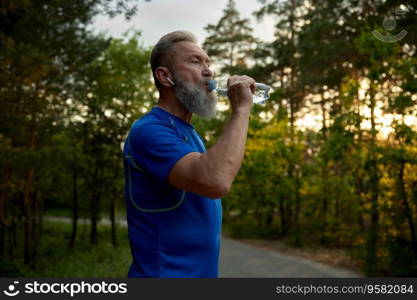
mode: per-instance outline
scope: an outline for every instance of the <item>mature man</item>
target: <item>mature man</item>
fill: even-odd
[[[134,123],[125,142],[124,151],[128,229],[133,261],[129,271],[129,277],[218,277],[218,271],[222,211],[220,198],[227,194],[243,160],[249,117],[252,106],[252,93],[255,89],[255,81],[247,76],[233,76],[229,78],[229,96],[232,112],[230,118],[217,142],[210,149],[206,150],[202,140],[190,122],[193,113],[205,117],[214,117],[217,98],[208,89],[208,81],[212,79],[214,74],[210,69],[210,60],[204,50],[197,45],[195,37],[190,32],[176,31],[163,36],[154,48],[151,55],[151,66],[155,82],[160,95],[157,105],[140,119]]]

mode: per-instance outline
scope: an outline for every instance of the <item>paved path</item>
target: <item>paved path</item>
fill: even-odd
[[[281,254],[277,252],[258,248],[229,238],[223,237],[220,264],[220,277],[249,278],[260,278],[299,277],[360,277],[360,275],[348,270],[339,269],[298,257]]]
[[[360,275],[348,270],[338,269],[324,264],[293,256],[285,255],[275,251],[266,250],[243,243],[223,236],[220,263],[220,277],[247,278],[268,278],[291,277],[360,277]],[[49,216],[44,218],[50,221],[70,222],[71,218],[59,217],[51,217]],[[100,221],[100,224],[110,225],[110,221],[106,219]],[[126,221],[122,221],[118,223],[122,226],[127,226]],[[89,220],[84,219],[79,222],[89,222]]]

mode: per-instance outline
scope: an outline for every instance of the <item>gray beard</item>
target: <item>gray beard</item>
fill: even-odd
[[[203,118],[213,118],[216,113],[217,100],[217,96],[216,92],[206,93],[204,87],[205,82],[201,81],[199,85],[192,84],[187,82],[181,78],[177,74],[173,74],[175,85],[175,94],[177,98],[185,109],[189,112],[194,113],[199,116]]]

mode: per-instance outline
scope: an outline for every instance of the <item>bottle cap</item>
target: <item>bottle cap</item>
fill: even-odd
[[[212,80],[208,81],[208,89],[210,92],[216,89],[217,85],[217,82],[215,80]]]

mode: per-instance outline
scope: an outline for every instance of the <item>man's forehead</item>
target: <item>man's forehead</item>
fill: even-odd
[[[192,42],[186,41],[182,41],[184,42],[179,42],[174,45],[173,47],[176,54],[176,55],[186,57],[194,56],[198,56],[202,57],[206,60],[210,60],[210,59],[204,50],[198,45]]]

